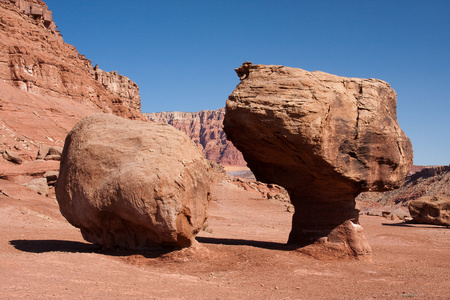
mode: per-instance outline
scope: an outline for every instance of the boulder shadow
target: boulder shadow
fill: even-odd
[[[254,247],[271,250],[278,250],[289,251],[298,248],[293,245],[282,243],[273,242],[259,241],[251,240],[237,239],[223,238],[201,237],[196,237],[196,240],[200,243],[209,244],[239,246],[249,246]]]
[[[382,223],[383,226],[401,227],[420,228],[426,228],[433,229],[431,228],[442,229],[450,229],[450,226],[442,225],[428,224],[424,224],[418,223],[414,221],[405,221],[407,222],[393,223]]]
[[[181,249],[177,247],[159,247],[157,246],[149,248],[137,250],[133,250],[117,248],[113,249],[104,249],[99,245],[75,241],[59,240],[12,240],[8,242],[16,249],[24,252],[35,253],[61,252],[72,253],[95,253],[103,255],[123,257],[122,256],[142,255],[147,258],[157,258],[166,254]]]
[[[100,252],[101,248],[100,246],[88,243],[84,243],[75,241],[59,240],[12,240],[8,242],[18,250],[25,252],[36,253],[56,252],[79,253],[96,253]]]

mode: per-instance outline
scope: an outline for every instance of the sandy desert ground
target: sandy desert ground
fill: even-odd
[[[210,217],[197,239],[199,243],[198,247],[180,250],[168,249],[155,249],[149,252],[103,251],[83,240],[78,230],[70,225],[60,214],[54,196],[45,198],[10,181],[0,180],[0,280],[1,284],[0,299],[407,299],[450,299],[450,230],[445,227],[404,223],[379,217],[362,216],[361,221],[373,250],[373,262],[347,261],[319,261],[296,251],[289,250],[285,245],[289,232],[292,213],[286,211],[285,203],[261,198],[226,181],[214,185],[214,198],[210,208]]]

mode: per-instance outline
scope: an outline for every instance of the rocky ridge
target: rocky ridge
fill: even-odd
[[[207,159],[224,165],[239,166],[247,165],[240,151],[235,148],[231,142],[226,139],[226,135],[223,129],[223,123],[225,112],[225,107],[218,110],[204,110],[192,113],[188,112],[171,112],[149,113],[144,113],[145,117],[152,121],[169,124],[181,131],[186,133],[203,152]]]

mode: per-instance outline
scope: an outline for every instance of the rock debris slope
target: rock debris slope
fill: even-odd
[[[227,100],[224,129],[228,137],[243,154],[246,161],[258,180],[278,184],[287,189],[295,209],[289,243],[301,247],[303,251],[319,257],[354,257],[358,259],[371,259],[371,251],[358,220],[359,215],[355,205],[355,198],[361,191],[383,191],[399,187],[411,168],[413,156],[411,142],[399,127],[396,114],[396,93],[384,80],[346,78],[320,72],[309,72],[299,69],[269,65],[255,65],[245,63],[236,72],[242,80]]]
[[[82,236],[88,241],[99,244],[106,248],[120,247],[133,249],[159,245],[191,246],[195,241],[195,235],[200,231],[205,220],[210,196],[210,165],[199,150],[186,135],[168,125],[128,120],[107,114],[96,114],[81,120],[67,136],[61,160],[60,174],[56,186],[56,194],[61,212],[72,225],[81,229]]]

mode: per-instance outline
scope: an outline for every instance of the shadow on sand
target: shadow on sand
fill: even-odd
[[[59,240],[11,240],[10,243],[13,246],[18,250],[26,252],[36,253],[57,252],[80,253],[97,253],[102,249],[98,246],[93,244],[79,242],[75,241]]]
[[[112,249],[102,249],[101,246],[93,244],[74,241],[60,240],[11,240],[9,243],[17,249],[24,252],[37,253],[57,252],[76,253],[95,253],[112,256],[122,256],[141,255],[147,258],[156,258],[166,254],[181,249],[174,247],[156,247],[143,250]]]
[[[294,245],[289,245],[282,243],[270,242],[250,240],[237,239],[221,238],[201,237],[197,237],[196,240],[200,243],[208,244],[225,245],[245,246],[249,246],[266,249],[273,250],[286,250],[286,251],[295,249]]]
[[[450,228],[450,226],[441,225],[425,224],[416,223],[415,221],[405,221],[407,222],[393,223],[382,223],[383,226],[403,227],[418,228],[426,228],[430,229],[434,228],[439,229],[446,229]]]
[[[112,256],[124,256],[141,255],[147,258],[157,258],[167,254],[182,249],[177,247],[153,247],[140,250],[114,249],[102,249],[101,246],[93,244],[75,241],[59,240],[11,240],[9,243],[16,249],[24,252],[35,253],[61,252],[72,253],[94,253]],[[299,247],[282,243],[250,240],[222,238],[198,237],[195,239],[202,244],[228,245],[237,246],[248,246],[271,250],[291,251]]]

